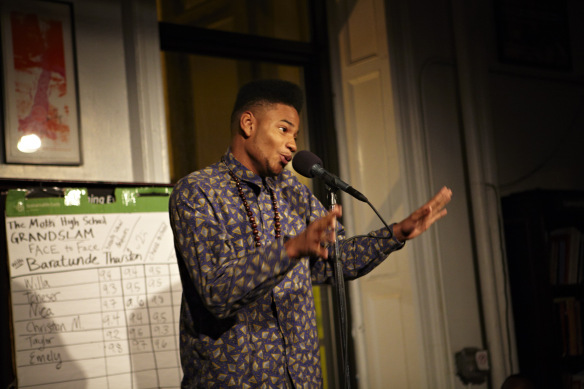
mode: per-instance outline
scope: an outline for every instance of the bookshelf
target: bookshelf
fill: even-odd
[[[504,197],[502,201],[508,270],[520,372],[532,378],[538,388],[584,389],[584,340],[582,314],[582,305],[584,301],[584,191],[559,191],[533,190]]]

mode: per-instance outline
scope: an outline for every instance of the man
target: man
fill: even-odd
[[[535,389],[535,385],[531,379],[527,376],[522,374],[512,374],[506,378],[501,387],[501,389]]]
[[[183,289],[180,329],[181,361],[184,374],[182,386],[186,388],[205,387],[226,388],[285,387],[319,388],[322,382],[312,283],[324,283],[331,279],[332,271],[327,244],[335,239],[335,231],[343,242],[344,230],[335,221],[341,214],[340,206],[330,213],[291,172],[285,169],[297,147],[295,142],[299,129],[299,114],[302,104],[302,93],[298,86],[281,80],[263,80],[247,84],[239,91],[232,115],[232,137],[229,149],[219,162],[185,177],[177,183],[170,200],[170,214]],[[443,188],[432,200],[401,222],[392,225],[393,232],[384,228],[367,236],[344,241],[341,248],[345,278],[353,279],[366,274],[383,261],[390,252],[401,248],[406,240],[416,237],[447,212],[443,207],[450,201],[451,190]]]

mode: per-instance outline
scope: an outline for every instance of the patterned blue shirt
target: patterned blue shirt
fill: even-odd
[[[333,273],[330,261],[319,258],[290,259],[286,254],[283,242],[297,235],[310,223],[326,214],[326,210],[305,185],[301,184],[291,172],[284,170],[279,176],[264,178],[256,175],[237,161],[229,151],[220,162],[186,176],[177,183],[170,198],[170,216],[183,288],[180,328],[181,361],[184,374],[182,386],[186,388],[257,388],[288,388],[291,382],[298,388],[320,388],[322,384],[316,316],[311,283],[324,283],[331,280]],[[342,246],[342,258],[345,278],[353,279],[366,274],[383,261],[391,251],[401,248],[403,244],[389,237],[389,232],[384,229],[371,233],[386,239],[362,237],[351,240]],[[257,222],[261,246],[257,248],[245,209],[229,170],[240,179],[244,195]],[[273,206],[268,186],[275,194],[282,225],[282,238],[275,239]],[[344,239],[344,229],[338,224],[339,239]]]

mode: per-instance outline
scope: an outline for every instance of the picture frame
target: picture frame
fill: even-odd
[[[3,0],[1,7],[2,64],[3,74],[3,123],[5,163],[51,165],[81,165],[80,133],[76,67],[74,52],[73,15],[72,3],[31,0]]]
[[[539,2],[516,0],[495,0],[495,20],[497,28],[497,44],[498,58],[501,63],[543,69],[563,71],[568,71],[572,70],[570,35],[566,0],[558,0],[543,2]]]

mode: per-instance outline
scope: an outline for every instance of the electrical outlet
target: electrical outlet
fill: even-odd
[[[464,384],[481,384],[485,382],[489,371],[489,363],[487,350],[482,350],[477,348],[467,347],[455,354],[456,365],[457,369],[457,374]]]

